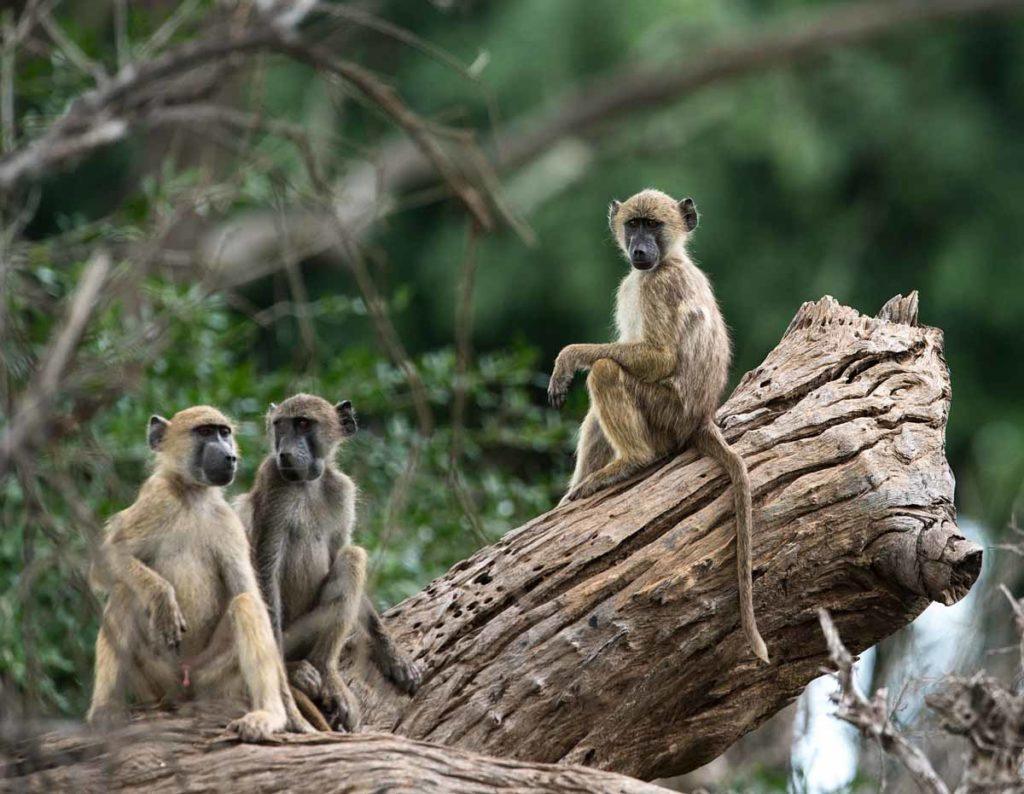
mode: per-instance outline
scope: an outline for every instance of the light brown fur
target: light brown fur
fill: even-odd
[[[580,499],[632,476],[660,458],[683,449],[689,442],[726,469],[733,483],[737,518],[737,555],[741,624],[756,656],[767,662],[767,650],[756,626],[752,600],[750,541],[752,518],[750,483],[743,459],[729,447],[713,419],[726,383],[731,354],[728,331],[707,277],[688,256],[685,243],[696,222],[696,210],[689,198],[680,203],[660,191],[647,189],[620,203],[614,202],[608,215],[613,234],[628,260],[627,223],[648,225],[658,244],[660,258],[650,270],[632,269],[618,287],[615,315],[619,341],[608,344],[574,344],[566,346],[557,356],[548,391],[553,404],[560,405],[576,371],[589,369],[587,381],[591,407],[581,427],[575,471],[563,502]]]
[[[232,427],[231,422],[215,408],[200,406],[180,411],[168,422],[155,416],[151,421],[151,442],[156,448],[156,466],[133,504],[110,519],[105,539],[90,574],[95,587],[110,591],[96,645],[95,686],[87,720],[97,722],[117,717],[126,710],[129,697],[142,705],[190,700],[239,702],[247,712],[227,726],[246,741],[262,741],[287,728],[307,732],[313,729],[297,712],[259,593],[243,526],[218,487],[208,485],[190,464],[197,442],[194,431],[204,426]],[[155,422],[164,434],[155,442],[152,431]],[[223,442],[234,450],[233,436]]]

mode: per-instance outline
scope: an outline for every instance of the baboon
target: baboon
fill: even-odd
[[[262,741],[285,729],[309,733],[313,728],[297,710],[260,596],[243,525],[220,491],[233,480],[238,460],[232,423],[215,407],[197,406],[180,411],[169,420],[155,415],[149,420],[148,442],[156,457],[155,471],[143,484],[134,503],[110,519],[104,541],[90,572],[94,586],[110,591],[97,641],[94,691],[87,719],[94,723],[118,718],[127,708],[127,695],[146,703],[191,700],[242,700],[250,710],[227,726],[244,741]]]
[[[335,459],[340,444],[357,431],[356,417],[349,400],[333,405],[318,396],[298,394],[270,408],[266,421],[272,449],[259,468],[251,491],[237,500],[235,505],[249,532],[257,575],[276,636],[286,660],[292,684],[321,705],[330,724],[352,730],[359,724],[359,705],[338,671],[340,656],[355,627],[361,626],[368,638],[371,656],[381,672],[405,692],[414,692],[422,676],[418,667],[397,648],[365,592],[366,552],[350,542],[356,513],[357,490],[353,481],[336,466]]]
[[[579,499],[626,479],[662,457],[680,450],[689,443],[726,469],[734,487],[741,624],[752,649],[761,660],[768,662],[767,649],[757,629],[753,608],[750,539],[752,520],[751,488],[744,460],[729,447],[713,418],[726,382],[731,354],[728,331],[706,275],[689,258],[686,247],[688,236],[697,227],[698,215],[692,198],[677,201],[659,190],[646,189],[623,202],[613,201],[609,208],[609,223],[619,247],[633,268],[618,287],[615,315],[619,341],[609,344],[570,344],[559,352],[549,383],[549,399],[556,408],[562,405],[575,371],[588,369],[590,408],[581,427],[574,473],[564,502]]]

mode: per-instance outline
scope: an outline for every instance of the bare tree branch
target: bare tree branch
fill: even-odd
[[[109,76],[100,64],[91,59],[67,36],[48,10],[42,10],[39,14],[39,23],[70,63],[86,74],[92,76],[96,83],[101,85],[108,80]]]
[[[22,396],[11,420],[0,438],[0,477],[6,474],[13,460],[27,443],[38,434],[57,395],[62,377],[98,303],[101,290],[111,266],[110,256],[104,251],[98,251],[87,265],[73,295],[64,324],[56,335],[36,375]]]
[[[818,615],[832,661],[836,668],[835,676],[840,685],[840,692],[832,696],[837,705],[836,716],[856,727],[863,737],[876,741],[886,751],[898,758],[921,790],[933,794],[949,794],[949,789],[936,773],[924,753],[906,739],[889,718],[886,688],[880,688],[870,700],[856,686],[853,669],[854,659],[843,644],[838,632],[826,609],[818,609]]]
[[[675,102],[702,89],[776,67],[806,62],[843,46],[865,42],[911,25],[985,14],[1016,12],[1024,8],[1024,0],[899,0],[892,2],[872,1],[838,4],[807,19],[788,19],[775,30],[685,57],[679,63],[640,67],[607,75],[553,100],[542,112],[509,122],[494,134],[490,148],[493,165],[500,173],[524,165],[566,137],[594,134],[618,119]],[[347,218],[352,232],[361,234],[393,205],[393,197],[429,185],[436,172],[433,162],[410,140],[400,138],[382,147],[373,166],[353,170],[335,192],[341,196],[358,196],[360,211]],[[211,233],[212,240],[231,239],[215,264],[229,271],[251,268],[253,263],[273,259],[278,241],[267,233],[267,219],[259,212],[231,220]],[[293,232],[316,254],[326,249],[332,237],[324,231],[329,219],[301,212],[293,212]],[[465,159],[455,159],[456,166],[465,168]],[[209,251],[208,241],[200,246]]]

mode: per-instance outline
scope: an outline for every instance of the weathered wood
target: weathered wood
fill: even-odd
[[[735,577],[732,504],[725,473],[690,450],[632,482],[543,515],[481,550],[387,614],[388,625],[427,667],[424,687],[410,700],[380,683],[360,688],[369,725],[424,740],[513,758],[586,764],[649,779],[685,772],[707,762],[796,697],[829,659],[816,616],[820,606],[830,610],[848,647],[858,653],[910,622],[933,600],[949,604],[964,596],[980,571],[981,549],[956,533],[952,476],[944,456],[944,433],[951,392],[940,330],[917,326],[917,293],[889,301],[876,318],[868,318],[828,297],[801,307],[776,349],[742,381],[718,415],[728,438],[746,458],[755,491],[754,578],[758,622],[771,651],[772,665],[760,667],[748,652],[739,629]]]
[[[89,793],[137,790],[153,794],[187,792],[349,792],[441,792],[454,794],[489,791],[598,793],[603,794],[652,794],[666,790],[620,775],[582,767],[531,763],[495,758],[384,734],[348,734],[287,735],[270,745],[242,745],[224,735],[224,715],[209,714],[199,717],[152,716],[110,734],[80,729],[46,734],[34,740],[0,743],[0,791]]]
[[[727,436],[747,460],[755,493],[754,592],[759,624],[771,651],[772,665],[762,666],[752,657],[740,632],[735,577],[732,502],[725,473],[690,450],[619,487],[546,513],[476,554],[385,615],[400,644],[414,651],[426,668],[424,684],[414,697],[403,696],[370,671],[368,680],[352,674],[368,726],[446,748],[377,736],[295,738],[272,748],[217,744],[209,736],[190,744],[183,727],[174,727],[180,759],[205,787],[221,787],[217,774],[257,785],[322,788],[329,775],[359,790],[378,781],[429,781],[449,790],[495,785],[641,791],[630,780],[586,777],[586,770],[536,767],[537,761],[581,764],[647,779],[682,773],[705,763],[796,697],[829,660],[816,610],[828,609],[850,651],[858,653],[910,622],[933,600],[949,604],[963,597],[980,573],[981,549],[956,533],[952,476],[943,453],[950,389],[940,330],[918,326],[916,293],[889,301],[874,319],[827,298],[803,306],[763,365],[746,374],[718,416]],[[82,762],[94,745],[78,735],[63,764],[59,740],[47,739],[40,748],[54,775],[67,766],[106,767],[123,787],[171,787],[174,779],[142,751],[122,749],[126,762],[112,765],[110,752]],[[523,762],[466,755],[466,750]]]

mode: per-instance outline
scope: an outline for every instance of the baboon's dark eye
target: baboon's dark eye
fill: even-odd
[[[631,228],[636,228],[640,224],[640,220],[637,218],[633,218],[628,220],[625,225]]]
[[[208,437],[212,435],[216,430],[214,426],[208,425],[203,425],[198,427],[196,431],[201,437]]]
[[[220,426],[218,429],[218,434],[223,438],[227,438],[231,436],[231,431],[229,427],[225,426]]]
[[[302,417],[296,419],[295,426],[298,430],[303,432],[308,431],[311,426],[311,423],[309,419]]]

